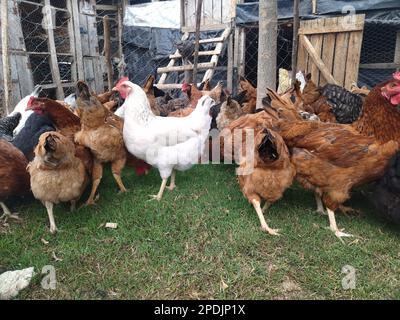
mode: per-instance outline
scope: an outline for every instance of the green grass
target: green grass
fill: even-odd
[[[117,195],[117,189],[108,168],[101,184],[99,205],[70,214],[66,205],[56,205],[56,222],[60,231],[56,236],[49,235],[47,215],[44,208],[38,201],[27,201],[16,207],[24,216],[23,224],[12,224],[6,233],[0,234],[0,268],[4,270],[25,268],[33,265],[39,274],[44,265],[56,266],[57,290],[45,290],[40,287],[41,275],[36,276],[29,287],[20,293],[19,299],[177,299],[181,298],[250,299],[400,299],[400,259],[399,230],[374,215],[372,207],[360,193],[356,193],[349,204],[364,211],[363,217],[352,217],[337,213],[338,226],[359,237],[344,240],[344,245],[327,229],[328,219],[314,212],[315,205],[313,194],[295,186],[286,191],[284,198],[272,206],[266,217],[270,226],[281,230],[281,236],[270,236],[260,231],[256,213],[240,192],[233,166],[213,165],[199,165],[188,171],[177,175],[178,189],[171,192],[167,190],[161,202],[146,200],[159,189],[160,179],[156,169],[147,176],[137,178],[131,169],[125,169],[124,180],[130,190],[127,194]],[[342,268],[345,264],[356,268],[356,289],[342,290]],[[107,222],[118,222],[117,230],[106,229],[102,225]],[[53,252],[62,260],[54,261]],[[46,245],[42,242],[42,238],[50,242]]]

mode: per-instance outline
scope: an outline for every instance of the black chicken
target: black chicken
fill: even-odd
[[[25,157],[30,161],[33,160],[34,154],[34,150],[39,141],[39,137],[44,133],[50,131],[54,131],[56,130],[51,120],[47,116],[34,113],[30,115],[21,131],[16,135],[11,143],[17,148],[24,153]]]
[[[191,59],[194,53],[194,45],[193,41],[189,40],[183,40],[176,43],[175,44],[175,45],[179,52],[182,57],[184,64],[188,64],[186,63],[187,61],[191,62]]]
[[[20,121],[21,117],[21,113],[15,113],[14,115],[5,117],[1,119],[0,120],[0,138],[4,139],[10,142],[13,138],[13,132],[14,130],[18,125]]]
[[[384,176],[377,182],[376,187],[373,198],[373,202],[379,214],[392,221],[400,225],[400,153],[397,153],[393,158],[390,163],[389,167]]]
[[[321,90],[321,95],[327,98],[327,103],[331,106],[331,110],[335,117],[337,122],[344,124],[348,124],[352,123],[358,119],[361,114],[363,102],[363,99],[361,95],[353,93],[340,86],[332,84],[326,84]]]

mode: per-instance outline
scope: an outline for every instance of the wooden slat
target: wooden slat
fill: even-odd
[[[330,73],[319,56],[317,54],[315,50],[308,39],[306,35],[300,35],[300,41],[301,43],[305,48],[313,61],[318,67],[322,74],[326,79],[330,83],[337,84],[337,82],[335,79]]]
[[[69,36],[70,50],[71,54],[74,58],[72,59],[71,70],[71,77],[72,81],[76,83],[78,79],[77,71],[76,52],[76,44],[74,30],[74,23],[72,17],[72,7],[71,0],[67,0],[66,5],[68,10],[70,14],[70,17],[68,21],[68,30]]]
[[[199,52],[199,56],[208,56],[216,54],[220,54],[216,52],[218,51],[213,50],[211,51],[201,51]],[[178,52],[178,54],[173,54],[168,57],[171,59],[177,59],[181,58],[181,56]]]
[[[321,34],[312,34],[314,35],[310,35],[310,41],[317,55],[320,57],[321,55],[323,40],[323,35]],[[318,66],[310,61],[308,63],[310,64],[309,69],[311,73],[312,78],[315,83],[315,84],[319,85],[319,70]],[[318,29],[323,29],[324,19],[317,19],[311,21],[314,27]]]
[[[160,78],[158,84],[161,84],[165,83],[168,73],[163,73]],[[171,67],[175,65],[176,59],[171,59],[167,66],[167,67]],[[189,37],[189,33],[184,33],[184,34],[181,39],[184,41],[188,39]],[[179,51],[177,50],[176,49],[175,54],[179,54]]]
[[[230,26],[232,24],[228,23],[225,23],[221,24],[205,25],[201,25],[200,30],[201,31],[216,31],[224,29]],[[187,32],[191,33],[195,32],[195,28],[194,27],[190,27],[184,26],[186,27],[182,27],[181,30],[183,32]]]
[[[349,37],[349,33],[338,33],[336,39],[335,54],[334,61],[333,76],[336,80],[339,85],[344,86],[346,70],[348,47]]]
[[[96,10],[109,11],[116,11],[118,10],[118,6],[116,5],[106,5],[96,4]]]
[[[334,59],[334,55],[336,39],[336,34],[334,33],[330,33],[332,34],[325,34],[323,38],[322,60],[330,73],[332,74],[333,68]],[[337,18],[332,18],[334,19],[324,19],[325,25],[324,27],[329,27],[337,24]],[[326,79],[322,76],[319,81],[320,86],[327,84],[327,83]]]
[[[217,43],[224,42],[225,39],[222,35],[221,37],[205,39],[200,40],[199,42],[200,44]]]
[[[377,63],[365,64],[361,64],[360,63],[359,68],[366,69],[395,69],[400,67],[400,62],[398,63]]]
[[[63,88],[73,87],[77,84],[74,82],[65,82],[60,84],[60,86]],[[56,88],[56,84],[52,83],[50,84],[43,84],[41,85],[43,89],[51,89]]]
[[[67,0],[71,3],[72,15],[71,19],[73,20],[74,33],[75,37],[76,62],[78,78],[79,79],[83,80],[84,78],[83,54],[82,47],[82,40],[80,32],[80,15],[79,11],[78,2],[73,0]]]
[[[358,77],[359,66],[361,51],[362,41],[363,35],[363,31],[359,31],[355,32],[351,32],[349,35],[349,45],[347,59],[346,68],[346,73],[344,85],[346,89],[350,90],[353,83],[357,83]],[[354,18],[356,18],[356,24],[364,24],[364,20],[365,16],[363,15],[358,15]]]
[[[298,49],[297,66],[297,70],[295,71],[303,70],[307,73],[308,54],[304,46],[300,45],[299,44]],[[301,26],[305,24],[305,21],[301,21],[300,24]],[[300,41],[300,34],[299,36],[299,43]]]
[[[181,72],[191,70],[193,70],[193,65],[187,65],[183,66],[177,66],[165,67],[161,67],[157,69],[157,73],[162,73],[177,72]],[[213,68],[215,67],[215,63],[211,62],[207,62],[209,63],[199,63],[198,65],[198,69],[208,69]]]
[[[363,25],[356,24],[354,25],[348,25],[350,26],[344,28],[341,26],[333,26],[328,28],[320,29],[316,28],[312,28],[308,29],[302,28],[299,29],[299,34],[305,35],[314,34],[338,33],[339,33],[355,31],[359,31],[363,30]]]
[[[210,61],[210,62],[214,64],[214,67],[210,68],[211,69],[207,70],[203,78],[202,82],[204,82],[207,80],[211,80],[212,77],[214,73],[214,68],[218,63],[219,55],[221,52],[223,48],[224,43],[227,38],[230,34],[231,32],[231,28],[226,28],[223,32],[221,36],[221,37],[223,40],[223,41],[216,44],[215,51],[219,52],[218,53],[218,54],[213,55]]]
[[[230,92],[232,92],[233,86],[233,63],[234,57],[233,58],[234,53],[233,50],[233,40],[234,36],[235,35],[231,34],[228,39],[228,55],[227,60],[228,58],[227,67],[227,87]]]

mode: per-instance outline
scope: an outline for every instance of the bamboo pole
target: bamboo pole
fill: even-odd
[[[198,0],[197,4],[196,13],[196,24],[195,41],[194,62],[192,77],[192,83],[196,83],[197,81],[197,74],[198,54],[199,50],[200,30],[201,17],[202,9],[202,0]]]
[[[9,57],[8,50],[9,52],[8,39],[8,0],[1,0],[1,31],[2,53],[2,62],[3,76],[4,98],[4,106],[6,114],[9,114],[10,100],[10,95],[11,75],[9,63]]]
[[[276,89],[276,71],[277,49],[277,0],[259,0],[259,24],[258,59],[257,90],[257,109],[262,107],[262,98],[265,96],[267,87],[274,89]]]
[[[103,51],[105,58],[107,70],[108,90],[110,90],[113,86],[113,71],[111,57],[111,46],[110,31],[110,27],[109,18],[107,15],[103,17],[103,34],[104,38]]]
[[[294,0],[294,6],[293,10],[294,12],[293,31],[293,35],[292,56],[292,74],[291,79],[292,77],[292,83],[294,83],[295,76],[297,71],[297,60],[298,44],[298,40],[299,20],[299,0]]]

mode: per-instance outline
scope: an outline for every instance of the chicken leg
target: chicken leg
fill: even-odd
[[[94,200],[96,192],[101,180],[103,173],[103,165],[100,163],[95,161],[93,165],[92,180],[92,189],[89,197],[87,201],[86,200],[86,205],[93,205],[95,204],[95,200]]]
[[[343,237],[352,237],[353,235],[342,232],[344,229],[340,230],[338,229],[335,218],[335,214],[334,211],[333,211],[327,207],[328,216],[330,224],[330,230],[334,232],[336,236],[340,239]]]
[[[50,202],[46,201],[45,204],[47,211],[49,219],[50,225],[50,233],[54,234],[55,233],[58,231],[56,226],[54,217],[53,210],[54,204]]]
[[[160,189],[157,195],[151,195],[152,199],[150,200],[155,200],[160,201],[162,197],[167,184],[167,179],[162,179],[162,183],[161,184]]]
[[[111,166],[112,170],[113,176],[119,188],[121,193],[127,192],[127,190],[124,185],[121,178],[121,172],[124,167],[126,162],[126,158],[124,158],[113,162]]]
[[[171,179],[170,184],[167,188],[172,191],[173,190],[174,190],[176,186],[175,182],[176,172],[177,171],[173,170],[171,175]]]
[[[18,221],[21,221],[21,219],[17,214],[13,214],[5,204],[6,203],[0,202],[0,205],[4,213],[0,216],[0,220],[4,219],[6,222],[7,218],[11,218]]]
[[[264,217],[263,212],[261,208],[260,201],[253,198],[252,203],[256,211],[260,221],[262,230],[267,232],[272,235],[279,235],[279,229],[271,229],[268,225]]]
[[[316,212],[321,214],[322,215],[326,215],[326,212],[325,212],[321,198],[317,193],[313,194],[315,195],[315,199],[317,204],[317,208]]]

